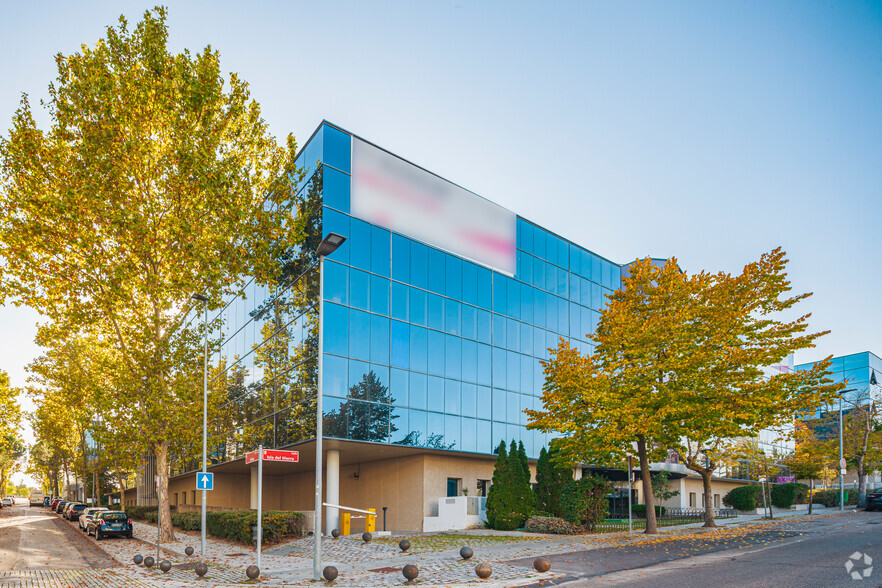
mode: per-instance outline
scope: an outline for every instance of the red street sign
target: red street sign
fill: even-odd
[[[285,462],[294,463],[299,462],[299,451],[293,451],[281,450],[263,449],[263,461]],[[258,461],[258,451],[253,451],[246,454],[246,464],[249,464]]]

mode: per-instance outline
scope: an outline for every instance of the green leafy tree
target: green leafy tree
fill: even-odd
[[[174,540],[168,504],[169,454],[176,442],[186,447],[199,428],[192,418],[201,403],[201,336],[191,320],[200,314],[190,295],[200,291],[217,307],[225,294],[241,293],[245,275],[267,284],[281,274],[280,265],[302,236],[293,136],[282,146],[270,135],[246,83],[235,74],[222,77],[218,52],[208,48],[198,53],[169,53],[165,8],[148,11],[132,31],[122,16],[117,27],[107,27],[105,38],[71,55],[57,55],[57,81],[50,85],[46,106],[51,124],[47,131],[37,127],[27,95],[13,117],[9,135],[0,140],[0,288],[0,297],[38,309],[58,332],[92,332],[117,348],[130,385],[120,402],[134,418],[133,434],[156,455],[164,542]]]
[[[590,530],[594,530],[596,524],[605,520],[608,513],[608,503],[607,496],[612,490],[612,486],[609,481],[598,476],[587,475],[577,480],[569,480],[563,490],[561,498],[565,517],[571,523],[583,526]]]
[[[652,487],[654,496],[657,502],[662,503],[677,496],[680,494],[679,490],[672,490],[670,484],[668,471],[661,470],[652,476]]]
[[[513,440],[507,452],[503,441],[498,449],[498,456],[486,506],[488,523],[492,528],[500,530],[511,530],[522,526],[532,513],[535,500],[531,488],[526,481],[522,463],[518,453],[518,446]]]
[[[526,483],[529,487],[531,483],[531,474],[529,466],[529,462],[526,454],[525,447],[522,441],[518,441],[517,454],[522,468],[524,472],[524,478]]]
[[[573,479],[573,472],[571,468],[556,461],[558,453],[553,447],[548,450],[542,448],[537,464],[536,473],[536,483],[535,492],[538,510],[549,514],[555,517],[564,517],[561,499],[561,493],[567,482]]]

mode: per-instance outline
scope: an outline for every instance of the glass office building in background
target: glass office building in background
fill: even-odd
[[[541,408],[543,377],[541,362],[562,337],[584,351],[591,350],[585,335],[595,330],[606,296],[621,285],[622,266],[606,259],[325,121],[301,150],[297,163],[305,172],[298,196],[310,220],[303,244],[292,251],[278,288],[248,285],[245,297],[230,298],[216,317],[221,325],[212,335],[221,344],[209,363],[213,419],[208,452],[221,487],[224,474],[244,476],[243,455],[258,446],[301,448],[302,468],[276,472],[292,488],[302,486],[315,465],[307,456],[314,451],[315,411],[318,372],[319,280],[323,279],[323,434],[330,451],[343,450],[342,467],[358,467],[357,481],[375,460],[400,460],[419,455],[432,455],[432,481],[424,481],[425,504],[452,491],[451,479],[475,495],[492,475],[495,448],[502,442],[523,442],[528,456],[535,460],[549,437],[526,429],[525,409]],[[174,464],[173,499],[180,507],[198,500],[184,474],[200,468],[198,454],[182,455]],[[344,244],[324,260],[324,277],[318,276],[316,245],[331,231],[347,238]],[[311,493],[304,498],[280,498],[278,507],[308,508]],[[445,464],[464,463],[464,473],[444,472]],[[407,522],[432,513],[428,505],[412,517]],[[374,490],[372,501],[385,501],[383,490]],[[342,476],[341,501],[351,477]],[[415,528],[410,521],[396,528]]]
[[[842,396],[844,409],[855,406],[861,406],[870,402],[882,400],[882,387],[877,379],[882,378],[882,358],[869,351],[834,357],[829,368],[829,375],[834,383],[846,383],[845,391]],[[817,416],[821,416],[825,413],[838,410],[838,406],[826,406],[818,408]],[[815,362],[796,365],[796,370],[808,370],[815,366]]]

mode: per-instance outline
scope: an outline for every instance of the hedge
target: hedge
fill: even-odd
[[[762,506],[761,486],[746,486],[736,487],[724,496],[723,500],[723,504],[741,511],[752,511]]]
[[[645,518],[646,514],[646,504],[641,505],[637,505],[632,505],[632,511],[633,515]],[[655,507],[657,517],[666,514],[666,507],[657,505]]]
[[[207,511],[206,516],[206,534],[213,536],[232,540],[250,545],[254,540],[251,527],[257,525],[257,512],[252,510],[231,510],[229,511]],[[295,511],[264,511],[262,516],[263,542],[268,544],[277,542],[285,537],[303,535],[305,518],[303,514]],[[172,525],[183,530],[196,531],[201,529],[201,512],[179,512],[171,506]],[[157,507],[128,506],[124,509],[130,518],[155,523],[157,519]]]
[[[813,493],[812,502],[822,504],[826,507],[838,507],[839,503],[839,490],[824,490],[822,491],[817,491]],[[846,496],[845,505],[854,505],[857,503],[858,493],[854,488],[850,490],[846,490]]]

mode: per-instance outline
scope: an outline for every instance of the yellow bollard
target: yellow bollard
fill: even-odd
[[[351,535],[351,514],[347,512],[342,514],[341,535],[346,536]]]
[[[376,530],[376,514],[366,515],[366,521],[365,523],[367,532],[374,533]],[[377,509],[373,508],[366,509],[375,514]]]

